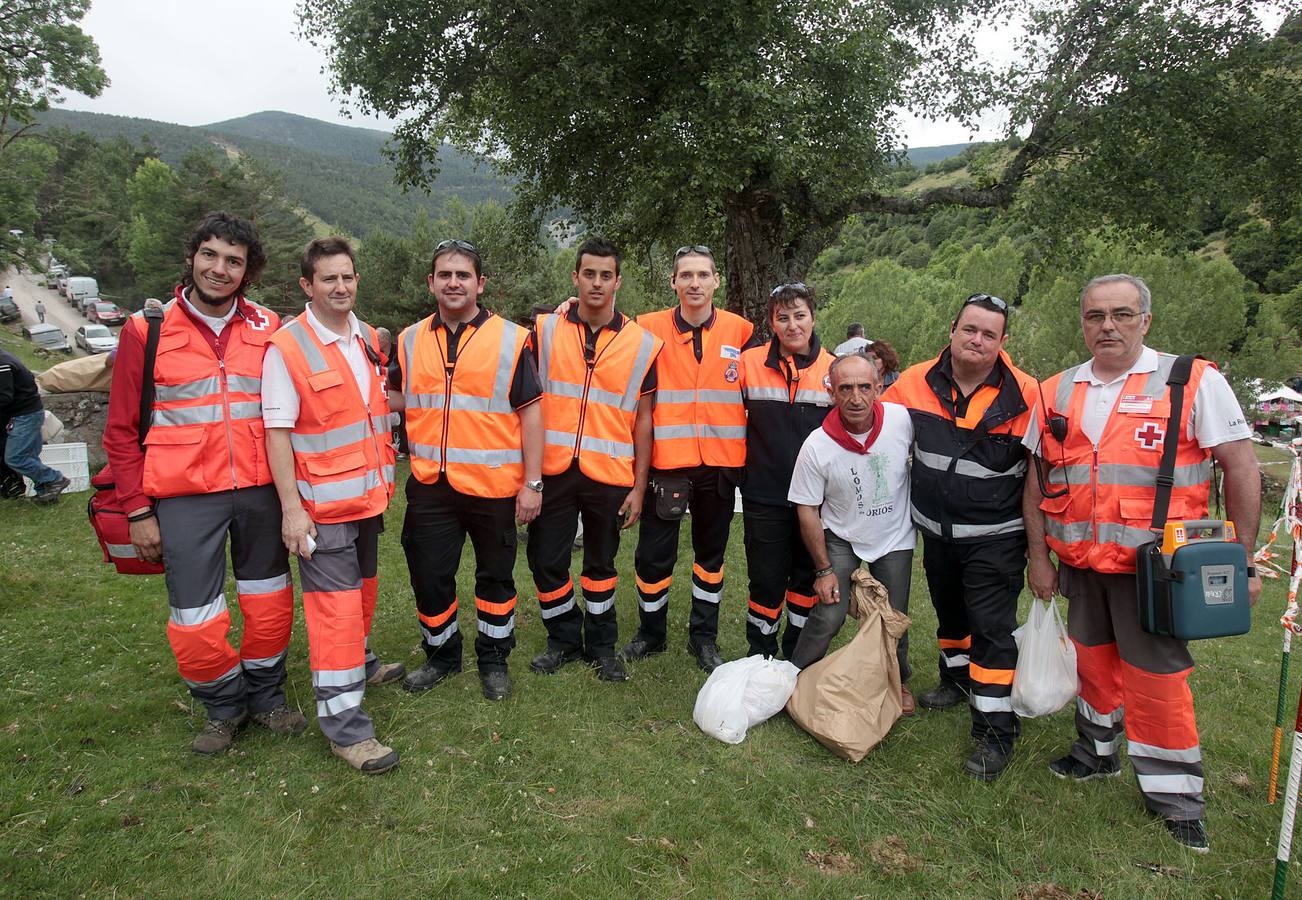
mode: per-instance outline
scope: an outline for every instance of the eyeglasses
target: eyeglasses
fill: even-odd
[[[684,245],[676,250],[674,258],[676,260],[686,255],[693,254],[705,255],[713,259],[713,254],[710,248],[704,245]]]
[[[975,293],[966,298],[963,305],[980,304],[987,305],[1002,313],[1007,314],[1008,310],[1008,304],[1003,300],[996,296],[983,293]]]
[[[476,247],[472,244],[465,241],[453,239],[449,239],[441,242],[435,247],[435,255],[451,248],[462,250],[472,254],[479,255]]]
[[[1099,326],[1103,324],[1110,318],[1119,326],[1126,326],[1145,313],[1124,309],[1107,312],[1097,310],[1082,314],[1083,321],[1092,326]]]
[[[802,282],[793,282],[779,285],[772,290],[770,294],[771,298],[788,289],[792,290],[803,295],[807,295],[809,290],[806,284]]]

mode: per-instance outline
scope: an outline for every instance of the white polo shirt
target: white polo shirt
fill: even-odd
[[[1187,437],[1195,440],[1202,449],[1209,449],[1223,443],[1250,438],[1252,433],[1236,397],[1223,375],[1215,368],[1208,368],[1199,383],[1190,412]],[[1123,374],[1106,383],[1095,377],[1092,358],[1078,369],[1073,379],[1074,383],[1088,382],[1082,408],[1081,429],[1096,447],[1128,377],[1132,374],[1147,374],[1157,370],[1159,358],[1158,352],[1145,346],[1136,362]],[[1039,424],[1042,413],[1037,403],[1023,439],[1023,444],[1033,453],[1038,453],[1041,431]]]
[[[268,344],[263,364],[262,387],[262,410],[265,427],[291,428],[296,424],[299,412],[299,397],[279,349],[273,344]],[[325,327],[315,315],[309,302],[302,317],[324,345],[338,343],[352,373],[363,404],[368,406],[371,378],[375,376],[374,368],[363,348],[364,340],[359,321],[351,311],[348,315],[350,332],[348,336],[339,335]]]
[[[859,454],[842,447],[821,428],[814,429],[803,444],[794,467],[787,500],[799,505],[820,506],[820,517],[824,527],[852,545],[857,557],[871,563],[891,552],[915,547],[915,532],[910,513],[909,456],[914,431],[907,409],[899,404],[885,402],[883,428],[867,454]],[[853,435],[861,441],[865,435]]]

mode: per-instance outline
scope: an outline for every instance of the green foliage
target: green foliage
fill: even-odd
[[[0,43],[0,155],[33,120],[35,114],[48,108],[51,100],[59,97],[61,90],[70,90],[92,97],[97,97],[110,82],[102,68],[97,45],[78,26],[90,6],[89,0],[8,0],[0,9],[3,39]]]
[[[886,340],[895,348],[903,366],[934,356],[946,344],[949,321],[958,301],[953,299],[960,290],[953,283],[924,272],[915,272],[891,260],[880,260],[856,272],[845,280],[833,301],[818,313],[816,323],[818,332],[824,343],[832,347],[844,339],[847,326],[854,321],[864,324],[866,337],[875,340]]]

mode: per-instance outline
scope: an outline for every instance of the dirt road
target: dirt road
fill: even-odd
[[[86,355],[85,351],[77,347],[74,341],[75,333],[78,327],[87,324],[86,320],[53,289],[40,286],[36,280],[37,276],[27,273],[20,273],[11,268],[4,273],[4,284],[13,288],[14,298],[22,313],[22,322],[26,324],[39,322],[35,307],[38,298],[44,303],[46,314],[45,321],[62,329],[67,337],[70,347],[75,355]],[[110,328],[112,332],[117,333],[118,328]]]

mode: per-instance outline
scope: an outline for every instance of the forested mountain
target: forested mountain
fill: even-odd
[[[377,229],[404,230],[412,226],[420,214],[436,217],[443,212],[452,195],[471,205],[490,199],[505,202],[511,198],[511,187],[484,164],[450,147],[445,147],[441,171],[431,194],[404,192],[394,184],[392,169],[380,153],[388,134],[376,130],[336,125],[286,113],[265,112],[207,126],[191,127],[144,119],[53,109],[39,115],[43,129],[64,128],[103,140],[120,138],[152,147],[162,161],[175,166],[192,150],[217,147],[226,153],[250,157],[284,179],[287,192],[309,213],[362,239]]]

